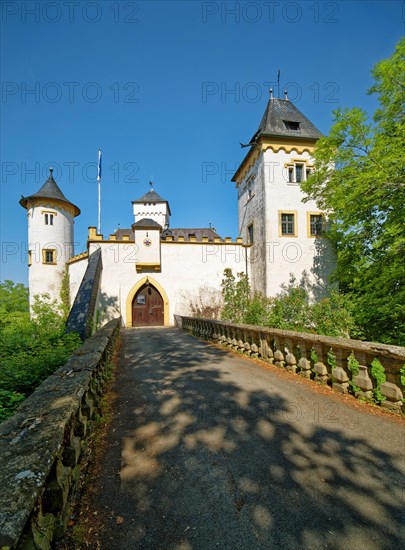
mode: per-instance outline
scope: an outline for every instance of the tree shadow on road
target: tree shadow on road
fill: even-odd
[[[394,457],[368,443],[365,437],[348,436],[335,408],[314,408],[312,422],[304,421],[310,411],[296,402],[287,401],[271,384],[270,373],[268,387],[253,379],[260,367],[200,341],[177,330],[166,330],[126,331],[116,386],[118,396],[115,415],[103,464],[104,475],[96,487],[95,503],[105,515],[105,527],[102,536],[102,549],[134,548],[139,549],[228,549],[291,548],[384,549],[401,547],[404,541],[403,512],[403,483],[400,468],[402,442],[398,442],[398,456]],[[246,374],[234,379],[232,369],[237,361],[246,361]],[[121,526],[116,524],[117,515],[125,519]]]

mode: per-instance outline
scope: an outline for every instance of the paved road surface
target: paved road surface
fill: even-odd
[[[114,421],[108,440],[102,466],[103,474],[97,482],[95,504],[105,523],[101,539],[101,550],[204,550],[307,549],[378,550],[404,547],[404,425],[387,417],[375,416],[347,407],[343,401],[320,394],[301,381],[288,379],[253,362],[218,349],[175,329],[130,329],[123,332],[123,343],[116,385],[118,396]],[[117,515],[124,519],[121,525],[116,524]]]

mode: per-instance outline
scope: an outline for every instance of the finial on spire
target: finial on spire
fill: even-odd
[[[53,179],[53,169],[51,166],[49,169],[50,174],[49,172],[49,179]]]
[[[155,190],[153,188],[153,182],[151,181],[149,181],[149,184],[151,188],[151,191]]]
[[[277,95],[278,93],[277,97],[280,98],[280,69],[278,69],[277,80],[277,90],[278,88]]]
[[[286,89],[285,88],[284,93],[285,99],[288,100],[288,93]]]
[[[269,93],[270,91],[270,99],[273,99],[273,88],[270,88]]]

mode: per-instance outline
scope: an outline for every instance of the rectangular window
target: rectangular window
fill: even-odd
[[[247,234],[248,244],[252,244],[254,241],[254,231],[253,224],[250,224],[247,228]]]
[[[54,215],[50,213],[45,213],[45,225],[53,225],[53,223]]]
[[[297,237],[297,213],[294,211],[289,211],[285,212],[279,211],[279,236],[284,236]]]
[[[294,235],[294,214],[282,214],[281,217],[281,224],[282,234],[285,235]]]
[[[311,170],[307,169],[304,163],[294,163],[294,165],[292,165],[288,166],[288,182],[291,183],[299,183],[305,180],[310,171]]]
[[[322,214],[309,214],[309,236],[318,236],[322,234],[323,226],[323,218]]]
[[[255,179],[254,175],[251,175],[247,180],[246,185],[244,188],[246,191],[246,198],[248,202],[253,196],[254,196],[252,191]]]
[[[32,264],[32,252],[30,249],[28,252],[28,266],[30,267]]]
[[[46,264],[56,264],[56,250],[54,249],[43,249],[43,263]]]
[[[299,182],[303,181],[303,164],[296,164],[295,167],[295,172],[296,176],[295,180],[297,183],[301,183]]]

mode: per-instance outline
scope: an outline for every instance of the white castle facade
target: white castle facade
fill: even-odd
[[[326,219],[311,201],[304,203],[300,184],[313,168],[312,153],[316,142],[323,134],[287,99],[276,99],[271,95],[259,128],[248,145],[248,152],[233,178],[238,192],[239,236],[234,240],[220,237],[213,228],[170,228],[170,204],[152,188],[146,194],[132,202],[134,221],[131,228],[118,230],[107,237],[96,232],[96,227],[89,227],[87,252],[75,257],[73,249],[74,218],[80,214],[80,209],[66,198],[53,178],[52,173],[38,192],[21,199],[20,203],[28,212],[28,254],[30,302],[36,294],[48,293],[59,300],[63,275],[68,270],[71,304],[79,304],[91,285],[97,284],[93,314],[103,323],[119,314],[126,326],[172,325],[174,313],[186,315],[191,313],[191,304],[215,302],[219,304],[224,268],[247,273],[253,289],[269,296],[279,293],[281,284],[289,281],[291,273],[299,280],[305,272],[315,288],[324,288],[334,264],[334,256],[322,232]],[[93,276],[97,259],[97,282]]]

